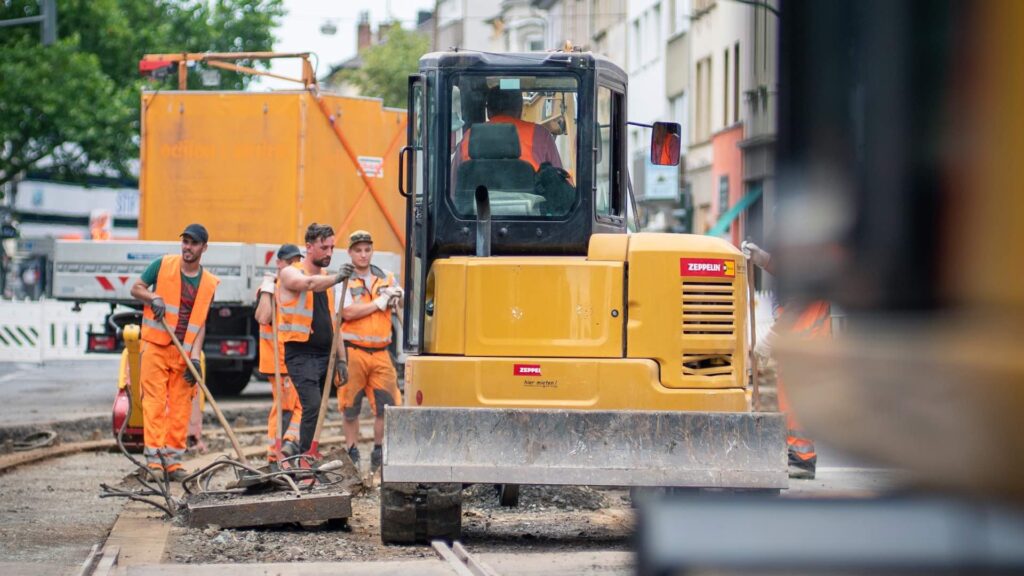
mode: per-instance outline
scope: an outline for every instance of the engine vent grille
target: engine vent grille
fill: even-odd
[[[718,379],[723,377],[726,379],[731,379],[733,375],[732,354],[724,354],[690,355],[684,354],[682,357],[682,374],[684,378],[697,376],[701,377]]]
[[[736,316],[735,311],[736,302],[733,283],[731,279],[723,281],[702,280],[698,281],[682,281],[682,335],[704,335],[733,336],[735,329]]]

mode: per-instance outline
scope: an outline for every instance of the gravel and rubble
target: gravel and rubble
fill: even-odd
[[[478,552],[628,550],[633,524],[633,515],[627,491],[576,486],[522,486],[518,508],[501,507],[494,485],[473,485],[463,491],[463,542]],[[193,564],[349,561],[375,561],[432,558],[435,553],[427,546],[386,546],[381,543],[379,527],[379,487],[364,488],[350,484],[346,486],[352,493],[352,516],[347,523],[337,522],[311,526],[285,526],[248,529],[188,528],[183,520],[176,521],[171,533],[169,555],[172,562]],[[373,448],[367,441],[359,446],[364,455]],[[364,475],[367,464],[362,462]]]

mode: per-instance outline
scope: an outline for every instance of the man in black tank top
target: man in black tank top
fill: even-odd
[[[336,237],[331,226],[313,223],[307,229],[305,237],[306,251],[302,271],[294,267],[283,268],[280,274],[281,296],[282,303],[295,300],[302,292],[313,292],[313,313],[309,336],[306,341],[285,341],[285,362],[302,407],[302,414],[299,438],[300,451],[304,453],[310,449],[318,418],[331,350],[333,315],[329,302],[328,291],[353,273],[351,264],[344,265],[340,273],[333,275],[322,275],[322,270],[330,265]],[[304,306],[304,302],[296,302],[300,306]]]

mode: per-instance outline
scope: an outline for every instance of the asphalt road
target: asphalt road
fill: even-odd
[[[82,360],[54,361],[44,364],[0,363],[0,393],[3,400],[0,404],[0,425],[18,425],[53,422],[98,416],[110,415],[116,389],[120,355],[110,355]],[[233,406],[255,401],[270,401],[270,384],[253,380],[240,397],[216,399],[225,406]]]

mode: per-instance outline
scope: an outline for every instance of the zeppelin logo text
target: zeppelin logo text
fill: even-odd
[[[735,277],[735,260],[727,259],[706,259],[680,258],[680,276],[717,277]]]
[[[541,376],[541,365],[514,364],[514,375],[519,376]]]

